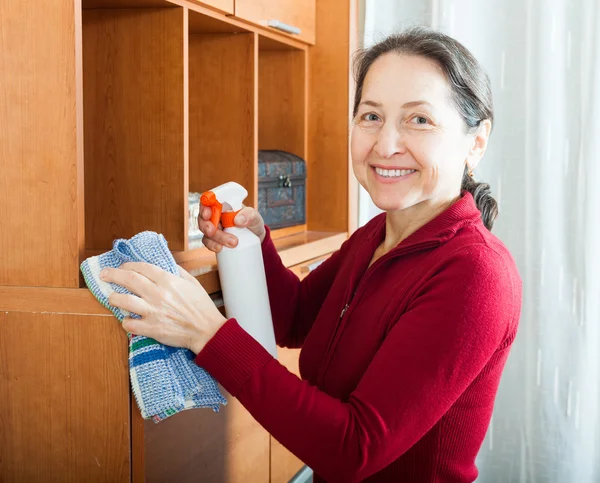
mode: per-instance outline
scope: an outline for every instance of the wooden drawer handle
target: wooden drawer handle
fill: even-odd
[[[290,34],[301,35],[301,29],[297,27],[290,25],[275,19],[270,19],[272,20],[268,20],[267,24],[269,27],[277,29]]]

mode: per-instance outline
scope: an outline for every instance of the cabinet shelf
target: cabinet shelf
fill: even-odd
[[[326,255],[336,251],[347,238],[347,233],[306,231],[274,239],[274,243],[285,267],[291,267],[312,259]],[[173,253],[175,260],[180,265],[198,279],[210,294],[220,290],[217,268],[216,255],[207,248],[203,247],[193,250]]]

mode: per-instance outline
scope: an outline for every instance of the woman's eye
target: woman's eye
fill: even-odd
[[[364,115],[363,116],[363,120],[373,122],[380,120],[379,116],[373,113],[368,113]]]
[[[419,116],[414,116],[411,120],[413,123],[418,124],[423,124],[421,125],[429,124],[429,119],[425,118],[427,117]]]

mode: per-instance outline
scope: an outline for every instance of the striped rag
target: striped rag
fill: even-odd
[[[153,339],[137,335],[129,334],[129,368],[132,390],[144,419],[151,419],[156,423],[183,410],[195,408],[211,408],[217,413],[220,405],[226,403],[215,380],[194,362],[195,354],[187,349],[170,347],[159,343]],[[157,266],[175,275],[179,275],[177,265],[162,234],[146,231],[138,234],[128,240],[119,238],[113,242],[113,249],[103,254],[86,259],[80,267],[88,288],[101,304],[109,309],[120,322],[126,317],[141,318],[138,314],[131,313],[109,305],[108,301],[109,295],[113,292],[128,294],[128,290],[118,285],[101,281],[99,275],[102,269],[108,267],[117,268],[122,264],[128,262],[146,262]]]

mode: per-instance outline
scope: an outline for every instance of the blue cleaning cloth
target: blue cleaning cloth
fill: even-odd
[[[183,410],[208,407],[218,412],[220,404],[227,404],[215,380],[194,362],[194,353],[186,349],[165,346],[150,338],[129,334],[129,367],[132,390],[143,417],[158,422]],[[154,232],[146,231],[138,234],[128,240],[120,239],[115,240],[111,251],[85,260],[80,267],[87,285],[92,294],[121,321],[126,317],[140,318],[139,314],[133,314],[110,305],[107,300],[112,292],[130,294],[128,290],[118,285],[101,281],[99,275],[102,269],[108,267],[117,268],[125,262],[145,262],[153,264],[175,275],[179,275],[177,265],[163,236]]]

